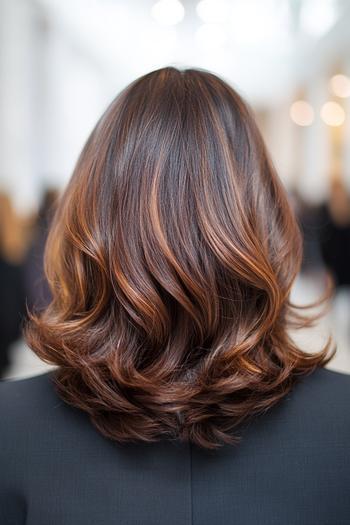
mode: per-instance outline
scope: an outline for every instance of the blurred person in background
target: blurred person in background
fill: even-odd
[[[319,239],[322,226],[320,216],[320,205],[311,203],[304,199],[300,193],[296,191],[290,193],[290,199],[294,207],[297,218],[302,232],[303,242],[303,259],[301,269],[304,275],[306,274],[312,278],[320,273],[324,273],[325,269],[321,251]]]
[[[320,225],[319,234],[322,257],[327,268],[332,274],[335,280],[336,287],[350,287],[350,197],[342,180],[340,177],[333,177],[331,181],[329,197],[328,201],[323,205],[320,214]]]
[[[350,521],[350,447],[350,376],[324,368],[334,355],[329,342],[315,354],[304,353],[290,338],[288,328],[309,326],[311,320],[290,301],[290,291],[302,261],[302,236],[286,194],[271,161],[250,109],[236,91],[216,75],[203,70],[168,67],[152,72],[132,82],[109,106],[86,142],[68,186],[58,202],[45,249],[45,270],[53,299],[44,311],[31,314],[24,331],[26,342],[40,358],[57,367],[53,371],[28,379],[0,383],[0,523],[6,525],[32,522],[37,525],[130,524],[272,525],[341,525]]]
[[[50,222],[52,216],[55,203],[58,196],[57,190],[53,189],[47,189],[44,193],[35,224],[30,244],[22,264],[27,306],[30,311],[34,310],[42,310],[48,305],[51,299],[51,293],[44,273],[43,262],[43,255]]]
[[[337,176],[331,178],[330,191],[328,201],[321,206],[319,212],[319,225],[318,238],[323,261],[335,284],[335,293],[332,312],[334,326],[338,335],[338,341],[341,336],[347,341],[350,339],[350,196],[341,177]]]
[[[0,378],[4,377],[10,368],[11,362],[11,345],[19,339],[22,333],[22,323],[25,312],[25,286],[23,278],[21,263],[16,258],[17,253],[10,249],[7,240],[11,238],[14,234],[14,225],[12,208],[9,196],[2,192],[0,195],[0,291],[1,295],[0,308]]]

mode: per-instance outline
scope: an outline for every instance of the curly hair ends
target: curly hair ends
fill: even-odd
[[[238,444],[241,438],[236,429],[252,415],[265,412],[288,393],[298,378],[327,363],[334,355],[331,339],[319,353],[308,354],[297,347],[289,334],[289,328],[311,324],[290,300],[291,287],[301,265],[303,237],[249,107],[228,83],[206,70],[166,67],[142,76],[125,88],[106,110],[85,144],[72,176],[57,203],[44,254],[45,271],[53,297],[46,310],[29,312],[23,333],[28,344],[41,359],[57,366],[54,383],[62,400],[87,412],[93,423],[103,435],[118,442],[135,441],[186,440],[209,450],[226,444]]]

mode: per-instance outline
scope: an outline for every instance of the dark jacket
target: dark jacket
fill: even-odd
[[[100,435],[83,412],[63,403],[53,389],[52,372],[28,379],[0,382],[0,525],[267,525],[350,525],[350,375],[319,368],[314,373],[302,379],[285,398],[266,413],[255,418],[245,429],[241,443],[237,447],[225,445],[220,451],[207,451],[185,443],[165,441],[148,444],[139,443],[118,445]]]

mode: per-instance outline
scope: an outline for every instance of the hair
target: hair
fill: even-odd
[[[56,206],[44,253],[45,272],[53,299],[43,312],[30,312],[23,332],[28,345],[43,361],[55,365],[54,385],[64,401],[88,413],[93,424],[105,436],[117,442],[138,441],[150,442],[162,439],[189,441],[208,450],[240,442],[239,425],[254,415],[264,413],[288,393],[297,379],[326,364],[335,354],[328,355],[332,339],[318,353],[306,354],[293,342],[288,329],[310,325],[315,321],[299,311],[290,299],[291,288],[302,262],[302,238],[299,225],[256,125],[252,111],[233,88],[217,76],[205,70],[164,67],[136,79],[117,96],[99,120],[83,148],[71,178]]]

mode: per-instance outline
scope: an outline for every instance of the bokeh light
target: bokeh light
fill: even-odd
[[[152,8],[152,15],[155,20],[161,25],[170,26],[178,24],[184,18],[185,12],[184,6],[182,4],[179,0],[159,0]]]
[[[306,101],[302,100],[298,100],[293,103],[290,108],[290,117],[294,123],[300,126],[309,126],[313,123],[314,119],[314,110],[312,106]]]
[[[335,95],[341,98],[346,98],[350,96],[350,78],[345,75],[341,74],[337,74],[332,77],[330,81],[330,85],[331,89]]]
[[[345,120],[345,112],[341,105],[336,102],[332,101],[328,101],[322,106],[320,115],[322,119],[327,125],[332,126],[339,126],[343,124]]]

